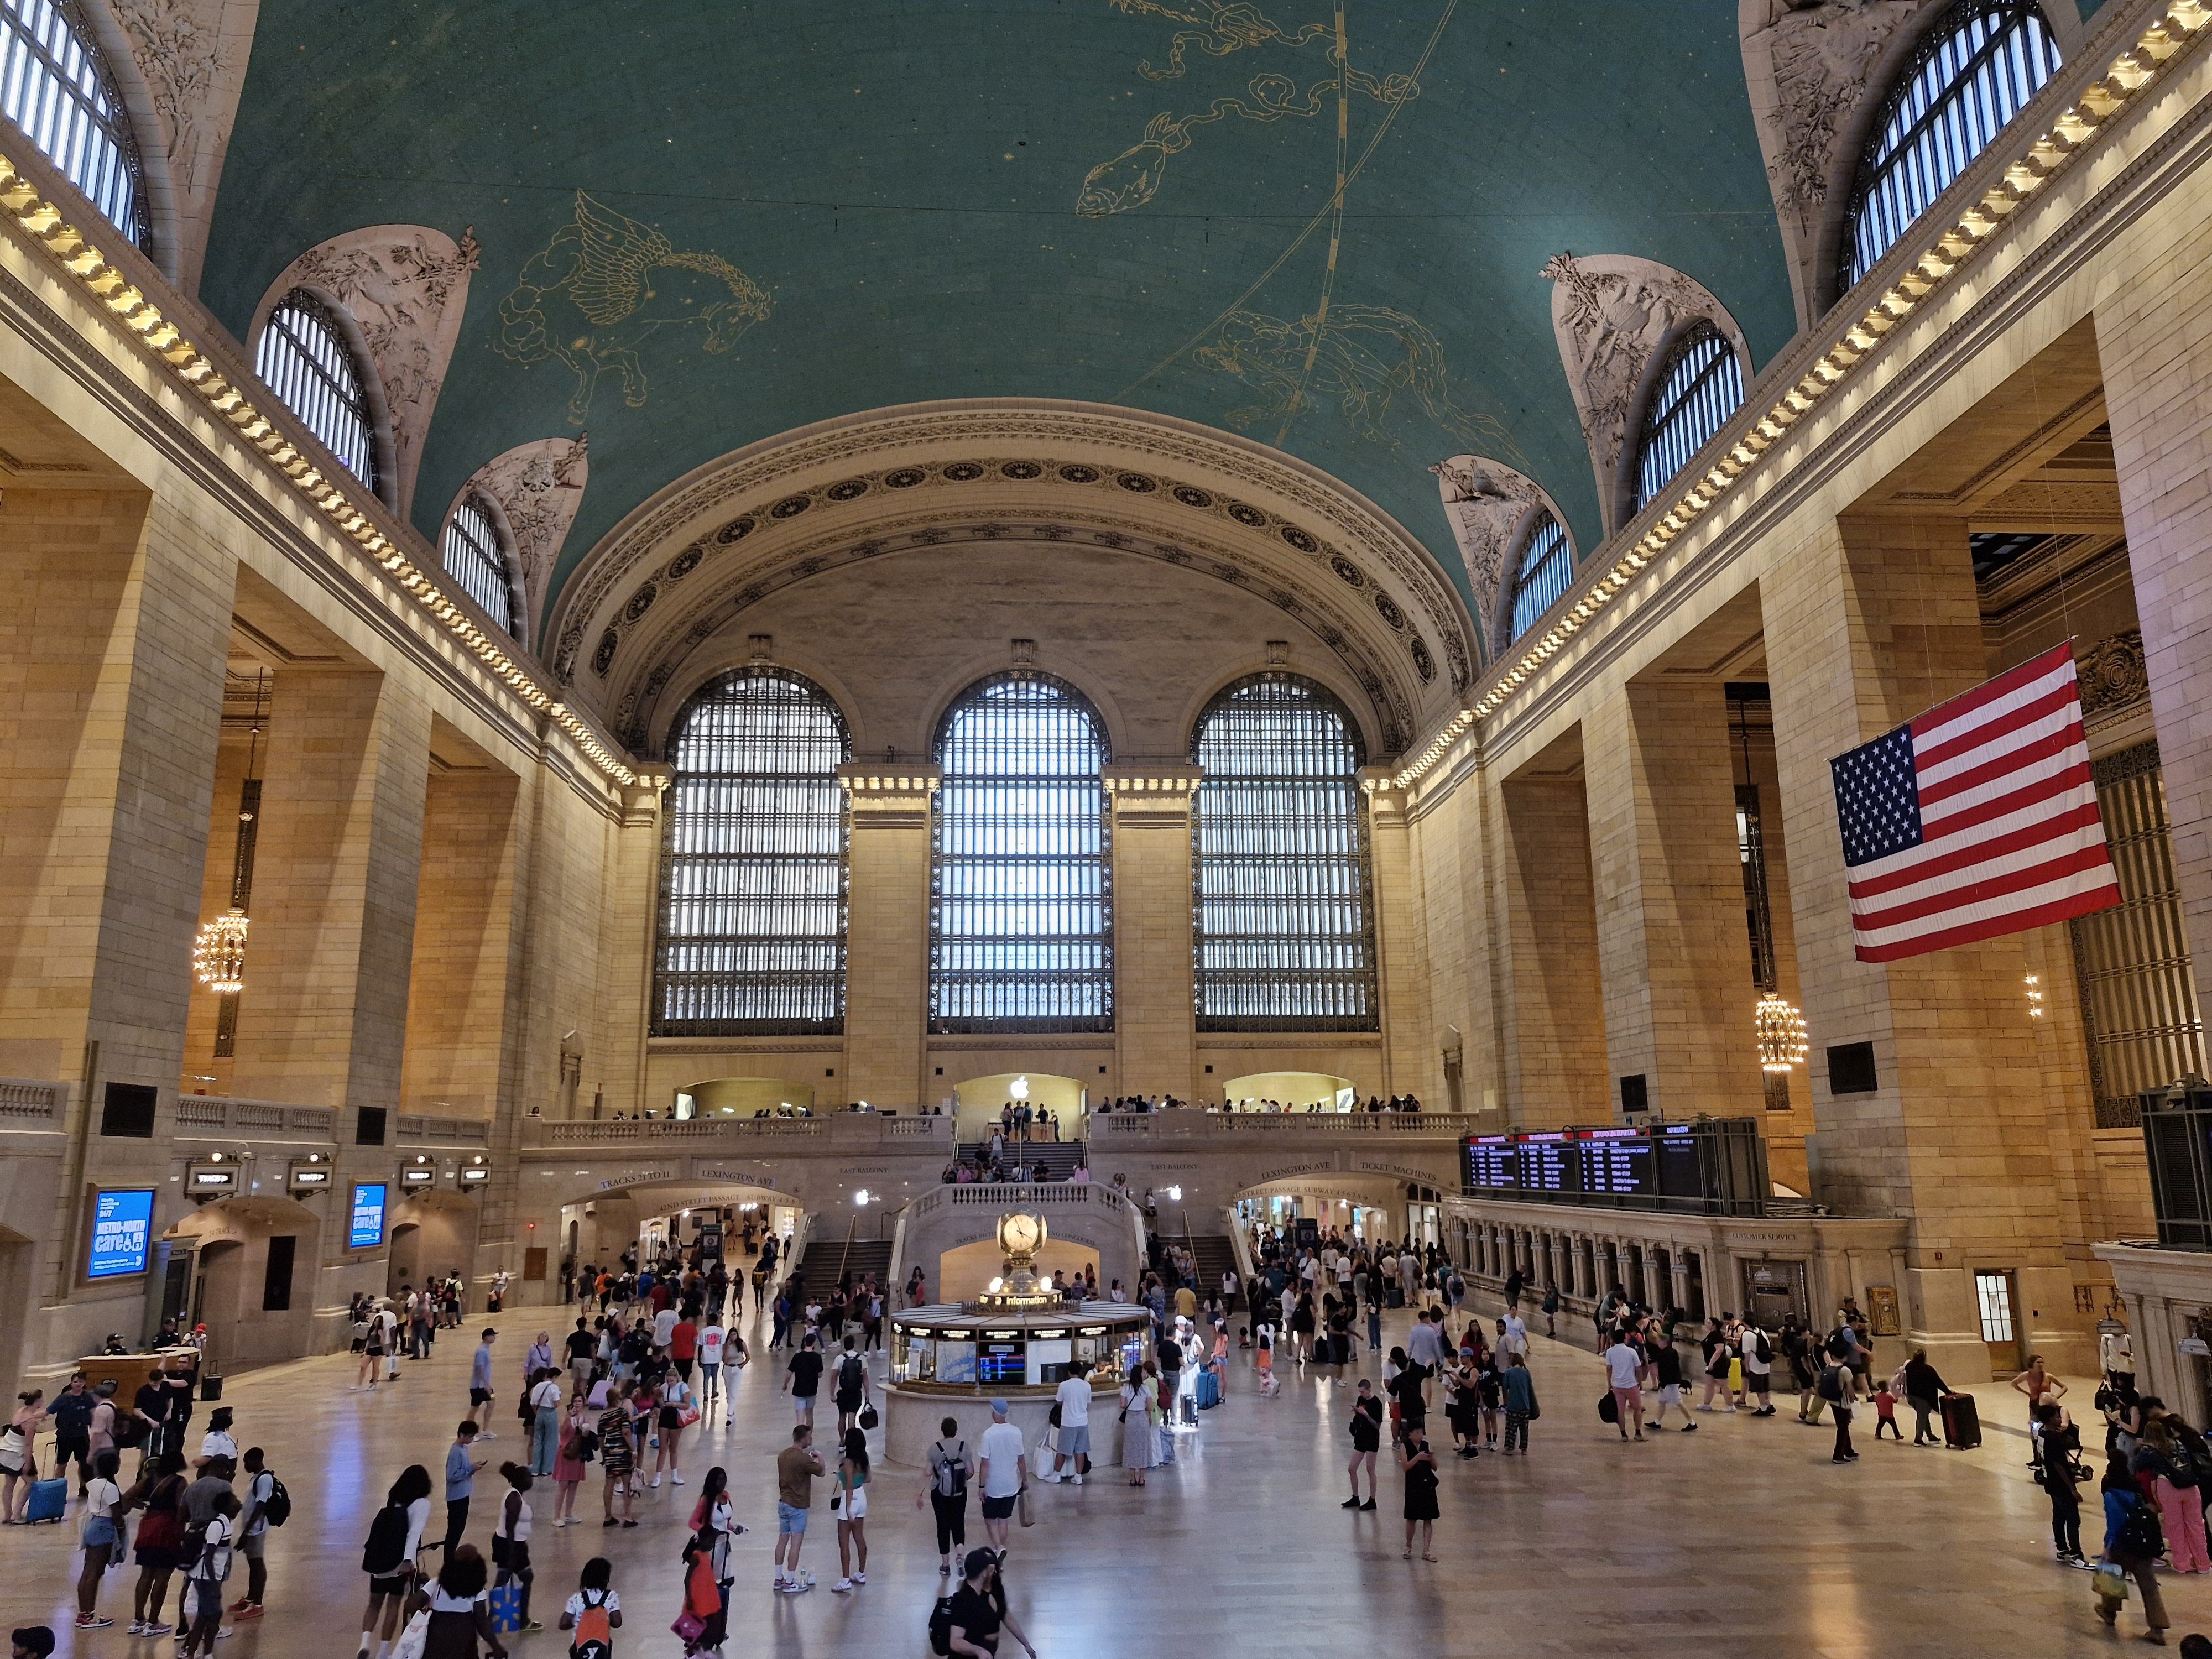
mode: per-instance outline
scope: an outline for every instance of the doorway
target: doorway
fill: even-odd
[[[1977,1305],[1983,1340],[1987,1347],[1993,1376],[2004,1376],[2021,1370],[2023,1363],[2017,1316],[2017,1291],[2015,1275],[2009,1270],[1977,1270],[1974,1275]]]

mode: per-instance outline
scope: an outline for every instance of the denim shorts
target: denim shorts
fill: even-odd
[[[780,1534],[802,1534],[806,1531],[809,1512],[807,1509],[793,1506],[779,1500],[777,1506],[778,1530]]]
[[[103,1514],[88,1517],[84,1522],[81,1542],[88,1549],[114,1546],[118,1539],[115,1525],[110,1517]]]

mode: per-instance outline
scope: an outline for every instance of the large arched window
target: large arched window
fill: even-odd
[[[1861,158],[1846,210],[1838,279],[1840,294],[1855,286],[1957,179],[2051,78],[2061,64],[2059,51],[2035,0],[1957,0],[1933,27],[1922,46],[1907,63],[1874,125],[1868,148]]]
[[[1565,530],[1547,509],[1540,512],[1524,544],[1516,568],[1507,615],[1506,643],[1517,640],[1565,592],[1572,577],[1573,555]]]
[[[473,495],[457,505],[441,538],[441,561],[471,599],[511,635],[516,633],[508,557],[502,538],[490,510]]]
[[[337,317],[325,302],[307,289],[295,289],[276,306],[268,317],[256,350],[256,373],[326,448],[374,492],[380,489],[374,424],[361,367]]]
[[[1357,773],[1363,761],[1355,727],[1337,698],[1315,683],[1285,674],[1266,674],[1239,681],[1214,697],[1198,720],[1193,754],[1203,775],[1194,811],[1197,1027],[1201,1030],[1372,1030],[1378,1025],[1369,858]]]
[[[49,0],[0,0],[0,112],[22,129],[33,145],[135,246],[145,251],[151,239],[140,154],[119,96],[100,52],[74,10]]]
[[[836,1034],[842,1030],[846,955],[846,812],[836,769],[849,756],[845,725],[834,702],[813,683],[782,668],[748,668],[713,681],[686,702],[672,729],[659,935],[656,957],[652,1030],[653,1036]]]
[[[1709,321],[1699,320],[1677,341],[1660,374],[1641,428],[1638,447],[1632,510],[1639,513],[1722,428],[1740,407],[1743,398],[1741,371],[1733,343]]]
[[[1015,672],[981,682],[963,695],[943,718],[935,746],[942,778],[936,802],[930,1012],[933,1032],[1111,1030],[1112,973],[1103,767],[1109,749],[1096,711],[1073,687],[1033,672]]]

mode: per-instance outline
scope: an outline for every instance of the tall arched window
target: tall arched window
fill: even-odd
[[[1519,638],[1565,593],[1572,578],[1573,555],[1565,531],[1547,509],[1540,514],[1517,562],[1508,611],[1507,644]]]
[[[441,538],[441,556],[445,567],[471,599],[511,635],[515,634],[509,562],[502,538],[490,513],[479,499],[470,495],[456,507]]]
[[[1194,812],[1197,1028],[1201,1030],[1372,1030],[1378,1025],[1369,858],[1357,773],[1363,761],[1355,726],[1336,697],[1311,681],[1278,672],[1245,678],[1218,694],[1201,714],[1192,747],[1203,775]]]
[[[842,1032],[846,960],[847,819],[836,767],[849,757],[846,727],[836,703],[817,686],[787,669],[747,668],[713,681],[686,702],[673,725],[668,751],[673,775],[665,813],[665,855],[651,1032],[656,1036],[834,1034]]]
[[[1741,373],[1733,343],[1709,321],[1700,320],[1676,342],[1659,377],[1639,434],[1632,511],[1640,512],[1721,428],[1740,407],[1744,395]]]
[[[151,237],[140,153],[108,69],[95,43],[73,9],[48,0],[0,0],[0,112],[21,128],[41,153],[137,247],[147,251]]]
[[[362,368],[336,317],[322,301],[307,289],[295,289],[273,308],[267,319],[256,351],[256,373],[334,456],[373,491],[380,490],[374,428]]]
[[[1838,292],[1849,291],[1875,265],[2047,82],[2061,64],[2059,51],[2035,0],[1955,0],[1906,64],[1874,125],[1870,141],[1860,161],[1845,213]]]
[[[983,681],[960,696],[941,721],[935,750],[943,778],[936,801],[930,1020],[933,1032],[1111,1030],[1112,975],[1106,805],[1102,771],[1109,750],[1096,710],[1073,687],[1036,673],[1016,672]]]

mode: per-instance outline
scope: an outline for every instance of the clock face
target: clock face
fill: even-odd
[[[1041,1218],[1030,1214],[1018,1212],[1007,1214],[1000,1222],[1000,1237],[1002,1248],[1010,1254],[1031,1255],[1042,1242],[1043,1226]]]

